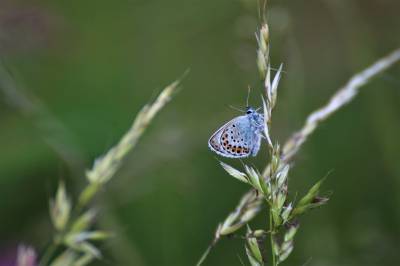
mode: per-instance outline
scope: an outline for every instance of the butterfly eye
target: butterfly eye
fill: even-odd
[[[254,112],[252,108],[248,106],[247,108],[246,106],[246,114],[250,114]]]
[[[246,112],[246,114],[251,114],[255,111],[250,107],[249,107]]]

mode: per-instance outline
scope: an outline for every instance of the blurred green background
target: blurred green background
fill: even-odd
[[[192,69],[183,83],[184,88],[156,119],[117,175],[96,201],[101,211],[97,222],[100,227],[116,232],[116,237],[101,246],[106,255],[104,260],[93,265],[194,265],[211,240],[217,226],[235,206],[247,187],[228,176],[218,164],[217,157],[207,149],[207,139],[220,125],[239,113],[228,106],[244,107],[248,84],[254,88],[251,98],[253,106],[260,106],[261,87],[255,62],[256,43],[254,33],[258,27],[257,0],[220,1],[148,0],[95,1],[1,0],[0,5],[0,50],[2,58],[25,93],[35,96],[68,131],[67,136],[54,125],[38,125],[28,111],[22,113],[15,108],[15,102],[2,94],[0,109],[0,249],[5,250],[19,242],[28,243],[41,250],[50,238],[52,231],[48,213],[48,200],[53,194],[59,179],[65,180],[69,191],[76,195],[84,184],[84,169],[91,166],[93,159],[111,147],[129,127],[136,113],[166,85],[182,74],[188,68]],[[303,217],[296,239],[294,252],[285,265],[400,265],[400,140],[400,66],[397,65],[365,86],[355,101],[341,110],[319,128],[300,152],[290,176],[290,193],[303,193],[318,179],[333,170],[324,186],[325,191],[333,191],[332,199],[328,205]],[[273,123],[273,136],[282,142],[301,126],[308,113],[326,103],[330,96],[353,74],[400,45],[400,2],[395,0],[311,0],[307,1],[271,0],[268,15],[271,31],[273,68],[284,62],[285,68]],[[242,239],[222,239],[204,265],[240,265],[239,256],[246,262]],[[62,159],[48,144],[53,139],[65,141],[62,148],[71,155],[69,163]],[[265,145],[258,157],[248,161],[261,168],[267,159]],[[252,223],[253,228],[265,226],[267,218],[262,214]],[[236,161],[226,159],[232,165],[241,165]],[[48,128],[45,133],[37,128]]]

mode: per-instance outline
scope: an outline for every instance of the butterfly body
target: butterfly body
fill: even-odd
[[[208,145],[211,150],[221,156],[232,158],[243,158],[251,156],[256,156],[260,148],[261,142],[261,138],[263,137],[264,123],[264,117],[252,108],[248,107],[245,115],[239,116],[228,122],[216,131],[211,137],[208,142]]]

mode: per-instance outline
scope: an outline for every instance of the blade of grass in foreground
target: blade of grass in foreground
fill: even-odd
[[[90,231],[90,227],[97,212],[94,208],[87,208],[93,198],[115,175],[123,163],[126,156],[134,147],[156,115],[171,99],[173,95],[177,92],[182,77],[165,88],[159,95],[153,103],[148,104],[143,107],[136,117],[130,129],[122,136],[121,140],[104,155],[95,160],[93,167],[86,172],[88,183],[79,196],[76,206],[71,205],[72,202],[69,198],[65,190],[63,183],[61,183],[55,199],[51,201],[50,210],[52,221],[56,231],[51,243],[41,258],[40,263],[41,266],[47,266],[52,259],[60,265],[68,265],[62,264],[64,260],[74,260],[73,265],[86,265],[96,258],[101,258],[101,253],[96,246],[91,243],[93,241],[103,241],[108,238],[112,234],[100,230]],[[53,258],[56,250],[63,251],[59,257]],[[71,212],[72,207],[75,211]]]

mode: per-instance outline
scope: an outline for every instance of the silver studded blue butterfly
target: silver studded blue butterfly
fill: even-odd
[[[208,141],[208,145],[211,150],[221,156],[232,158],[243,158],[251,156],[256,156],[260,148],[262,137],[263,139],[264,125],[264,116],[252,108],[247,106],[245,115],[239,116],[233,119],[224,125],[214,133]]]

